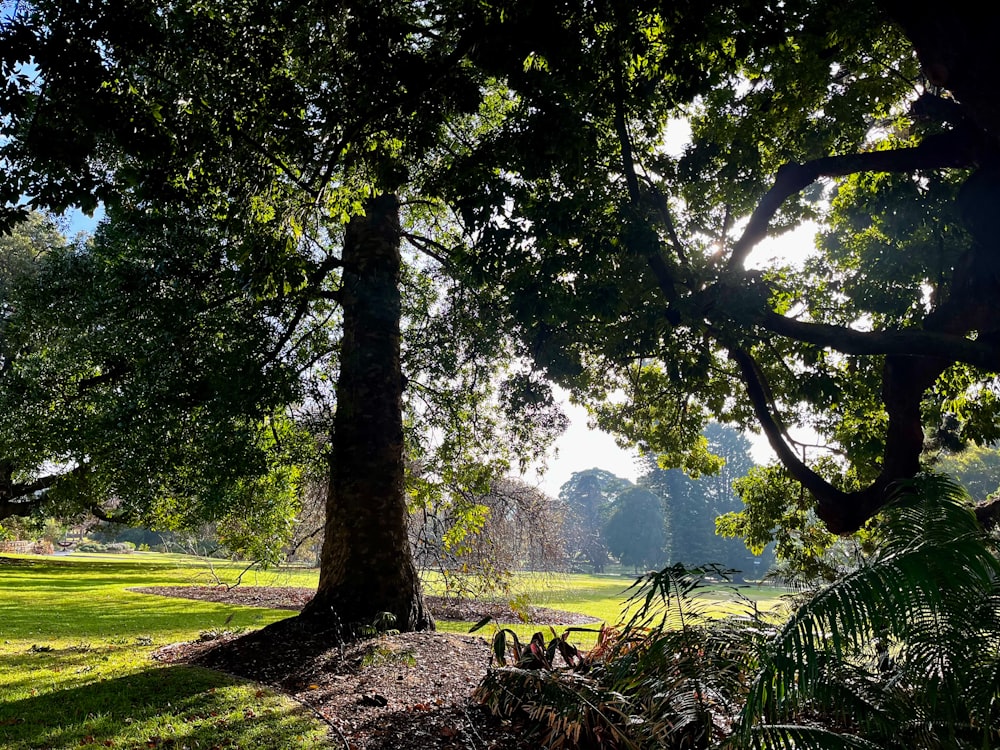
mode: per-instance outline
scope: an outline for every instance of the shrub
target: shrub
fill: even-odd
[[[758,631],[747,626],[748,620],[711,623],[700,612],[695,594],[708,570],[677,566],[638,578],[621,620],[615,628],[602,628],[595,648],[584,655],[567,642],[571,630],[546,642],[540,632],[522,646],[511,630],[500,630],[494,640],[494,656],[500,667],[489,672],[475,695],[493,714],[507,718],[523,713],[534,726],[540,743],[546,747],[630,749],[635,748],[704,748],[723,739],[742,705],[739,699],[748,682],[750,646]]]
[[[671,568],[639,578],[630,602],[637,608],[614,629],[604,629],[596,649],[556,665],[555,653],[565,645],[565,636],[546,645],[540,633],[523,647],[509,631],[500,631],[493,643],[499,668],[489,671],[476,696],[497,716],[525,715],[545,747],[688,750],[713,748],[823,750],[846,748],[883,749],[1000,747],[1000,567],[994,542],[981,530],[955,484],[938,476],[900,486],[879,524],[880,544],[875,554],[856,570],[807,597],[778,628],[751,611],[745,616],[710,622],[698,612],[694,595],[705,572]]]
[[[136,548],[132,542],[113,542],[102,546],[104,546],[104,552],[113,553],[126,554],[134,552]]]

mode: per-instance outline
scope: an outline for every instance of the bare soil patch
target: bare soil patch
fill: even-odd
[[[487,714],[471,696],[490,665],[490,646],[483,638],[449,633],[401,633],[339,646],[315,621],[292,618],[244,635],[227,634],[214,640],[169,645],[153,654],[159,661],[195,663],[270,685],[289,694],[331,726],[332,745],[355,750],[525,750],[536,747],[525,726],[499,721]],[[251,606],[299,610],[314,592],[310,589],[258,587],[198,587],[132,588],[136,591]],[[502,622],[518,622],[518,613],[498,602],[455,601],[429,597],[427,601],[436,618],[476,621],[489,614]],[[534,608],[530,615],[537,621],[562,625],[591,623],[595,620],[573,613]]]

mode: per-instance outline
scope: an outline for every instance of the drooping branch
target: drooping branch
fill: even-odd
[[[965,129],[952,131],[926,139],[917,147],[825,157],[801,164],[790,163],[779,169],[773,185],[763,197],[754,211],[743,234],[733,247],[732,254],[727,264],[727,270],[734,271],[740,269],[751,250],[766,237],[768,227],[772,218],[786,200],[800,192],[821,177],[840,177],[865,172],[909,172],[928,169],[969,167],[975,165],[979,152],[976,142]]]
[[[822,503],[821,498],[829,498],[826,502],[844,502],[848,494],[837,489],[815,472],[796,455],[785,440],[785,431],[775,416],[766,380],[755,360],[746,350],[734,346],[729,348],[729,356],[739,367],[756,417],[761,426],[770,445],[787,471]]]

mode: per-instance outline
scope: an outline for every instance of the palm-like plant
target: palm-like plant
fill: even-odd
[[[884,514],[881,545],[875,555],[857,570],[819,592],[799,608],[760,652],[760,667],[748,693],[739,728],[728,744],[742,748],[988,748],[1000,745],[1000,564],[988,537],[980,529],[958,485],[942,477],[926,476],[897,488],[897,498]]]
[[[925,476],[897,488],[897,497],[883,514],[879,550],[857,569],[803,601],[779,627],[755,614],[711,622],[698,612],[699,575],[675,566],[640,578],[626,608],[631,613],[595,650],[565,670],[551,669],[551,657],[530,669],[512,668],[491,672],[478,695],[496,714],[507,715],[523,711],[540,726],[545,747],[653,748],[668,750],[739,748],[910,750],[911,748],[1000,748],[1000,565],[993,542],[980,529],[959,486],[943,477]]]
[[[506,716],[522,712],[537,726],[540,745],[547,747],[696,750],[717,745],[730,731],[749,683],[747,667],[752,663],[753,644],[761,640],[756,622],[750,618],[713,622],[701,612],[698,594],[706,570],[675,566],[640,577],[633,586],[634,594],[626,601],[621,622],[614,628],[604,628],[597,647],[580,660],[566,660],[567,668],[553,668],[551,657],[523,659],[526,650],[514,642],[516,666],[492,670],[477,691],[479,698],[494,714]]]

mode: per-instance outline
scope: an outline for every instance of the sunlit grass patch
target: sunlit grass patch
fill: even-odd
[[[535,573],[524,573],[517,576],[517,589],[534,605],[589,615],[600,621],[592,625],[576,626],[583,629],[571,633],[571,642],[588,649],[596,640],[596,632],[602,624],[613,626],[622,619],[624,602],[631,592],[626,591],[636,581],[633,576]],[[755,607],[761,611],[776,610],[781,607],[786,592],[775,587],[752,585],[712,584],[699,589],[693,602],[689,602],[686,606],[694,606],[705,617],[718,618],[745,613]],[[530,638],[532,633],[542,629],[549,636],[548,623],[505,625],[523,638]],[[467,632],[473,623],[440,622],[439,629],[454,632]],[[485,635],[490,636],[494,630],[490,626],[480,631]],[[554,625],[555,632],[560,633],[566,631],[566,626]]]
[[[162,666],[149,658],[156,648],[179,640],[195,640],[203,630],[258,627],[290,615],[288,611],[260,609],[145,595],[127,591],[132,586],[193,584],[223,575],[237,576],[242,567],[214,565],[211,572],[197,559],[155,555],[115,556],[80,555],[56,558],[21,557],[16,564],[0,563],[0,720],[0,746],[6,749],[115,747],[124,748],[304,748],[329,746],[325,725],[285,696],[213,671],[187,666]],[[294,585],[310,585],[305,575],[269,574],[272,580],[295,580]],[[260,577],[253,578],[254,585],[263,585]]]

